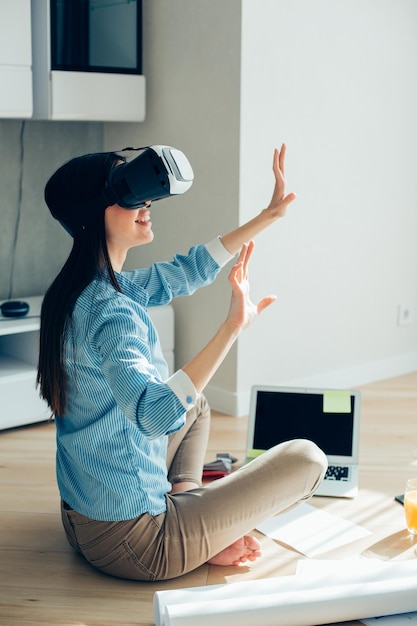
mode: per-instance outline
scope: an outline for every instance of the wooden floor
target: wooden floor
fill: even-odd
[[[163,583],[140,583],[113,579],[91,569],[67,544],[61,526],[54,465],[54,425],[45,423],[0,432],[0,626],[34,626],[42,624],[52,626],[152,626],[154,622],[152,603],[153,593],[160,589],[206,585],[293,574],[299,554],[260,534],[263,557],[249,567],[225,568],[205,565],[183,578]],[[353,500],[314,497],[312,504],[371,530],[372,535],[327,554],[326,558],[336,559],[358,554],[381,560],[416,558],[417,540],[411,539],[404,527],[403,508],[392,498],[403,491],[406,478],[417,474],[417,373],[362,387],[362,418],[360,472],[360,494]],[[246,419],[214,414],[207,460],[214,460],[216,451],[229,451],[242,459],[245,442]]]

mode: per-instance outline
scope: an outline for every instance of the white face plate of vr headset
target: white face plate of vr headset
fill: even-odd
[[[194,179],[194,175],[192,167],[189,161],[183,152],[175,148],[168,146],[155,145],[151,147],[161,158],[165,165],[170,184],[170,194],[181,194],[187,191],[191,186]]]

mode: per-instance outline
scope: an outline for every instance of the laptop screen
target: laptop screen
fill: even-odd
[[[351,457],[353,452],[354,430],[355,394],[351,394],[347,405],[342,412],[333,412],[325,409],[323,393],[296,392],[275,390],[271,391],[256,389],[256,402],[252,410],[255,410],[253,439],[252,448],[258,450],[266,450],[279,443],[297,438],[304,438],[315,442],[323,451],[326,455]]]

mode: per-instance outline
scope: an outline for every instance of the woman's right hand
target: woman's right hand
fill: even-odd
[[[250,290],[248,266],[254,249],[255,244],[252,239],[249,243],[244,243],[242,247],[237,261],[230,272],[228,279],[232,289],[231,301],[226,323],[234,328],[239,332],[244,329],[249,327],[262,311],[269,306],[276,300],[276,296],[271,295],[263,298],[258,304],[254,304],[251,300],[250,295]]]
[[[273,193],[270,201],[267,207],[263,209],[252,219],[230,232],[221,236],[221,240],[226,249],[232,254],[236,254],[241,248],[243,242],[251,240],[268,227],[275,223],[278,219],[284,216],[290,203],[294,201],[296,197],[295,193],[286,193],[285,164],[286,147],[284,143],[280,150],[275,149],[273,160],[273,170],[275,181]]]

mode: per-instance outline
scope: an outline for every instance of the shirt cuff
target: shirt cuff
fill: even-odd
[[[165,382],[175,394],[186,410],[190,410],[195,404],[198,394],[190,378],[184,371],[180,369],[175,372],[172,376],[165,380]]]
[[[219,236],[210,242],[206,244],[206,248],[209,253],[221,268],[228,263],[236,255],[233,255],[226,249],[221,240]]]

